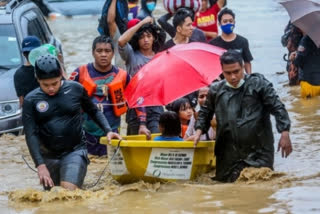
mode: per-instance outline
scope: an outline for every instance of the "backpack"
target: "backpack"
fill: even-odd
[[[127,0],[117,0],[116,7],[116,16],[115,20],[117,25],[120,32],[120,34],[122,34],[127,30],[128,14],[129,8],[128,10],[128,5]],[[112,0],[106,0],[106,1],[103,7],[101,17],[99,20],[99,24],[97,29],[101,36],[102,35],[110,36],[110,33],[108,28],[107,19],[106,21],[107,17],[108,11]]]

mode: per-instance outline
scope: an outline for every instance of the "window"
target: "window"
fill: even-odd
[[[42,42],[42,43],[46,43],[48,42],[46,37],[42,29],[42,27],[38,20],[36,19],[32,19],[34,20],[29,21],[28,26],[28,35],[33,35],[38,37]]]
[[[15,34],[14,26],[11,24],[4,24],[0,26],[0,68],[2,67],[9,68],[13,68],[19,66],[22,62],[18,41],[16,37],[16,32]]]
[[[49,41],[47,37],[46,32],[44,32],[43,26],[39,20],[39,18],[35,12],[33,11],[29,11],[23,16],[28,20],[27,23],[27,35],[32,35],[36,36],[40,39],[43,44],[46,43],[50,42]]]

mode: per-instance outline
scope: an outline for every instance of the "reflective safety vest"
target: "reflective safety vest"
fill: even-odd
[[[119,68],[119,72],[118,73],[112,81],[111,83],[107,84],[106,84],[108,88],[109,89],[108,94],[110,94],[111,101],[113,105],[113,109],[114,113],[118,117],[127,112],[127,109],[126,100],[124,96],[124,90],[126,83],[127,73],[126,71]],[[92,79],[88,71],[87,66],[88,65],[82,65],[79,69],[79,81],[83,86],[86,90],[89,96],[92,96],[95,91],[96,93],[97,85]]]

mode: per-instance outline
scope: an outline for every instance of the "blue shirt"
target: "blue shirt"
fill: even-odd
[[[183,139],[177,136],[170,137],[166,137],[161,135],[162,136],[158,136],[154,138],[154,141],[184,141]]]

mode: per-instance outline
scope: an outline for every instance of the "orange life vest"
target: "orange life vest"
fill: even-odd
[[[119,68],[119,72],[118,73],[112,81],[111,83],[107,84],[112,104],[114,104],[113,107],[114,114],[119,117],[120,116],[125,113],[126,113],[127,109],[126,100],[124,96],[124,88],[126,84],[127,73],[126,71]],[[88,71],[87,66],[88,65],[81,65],[79,69],[79,81],[83,86],[86,90],[89,96],[92,96],[94,92],[96,92],[97,85],[92,79]]]

